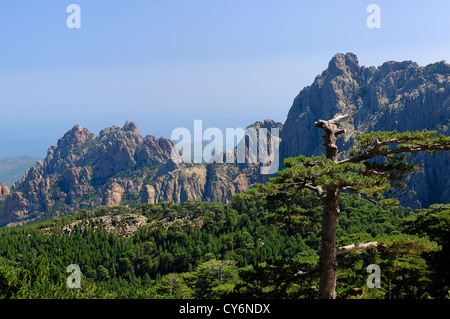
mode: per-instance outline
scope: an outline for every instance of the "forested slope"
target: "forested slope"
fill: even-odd
[[[317,263],[320,234],[320,218],[322,207],[311,197],[305,196],[296,203],[294,210],[299,217],[292,223],[274,217],[262,202],[239,201],[231,204],[190,201],[183,204],[138,204],[134,207],[101,207],[76,214],[21,227],[0,229],[0,298],[201,298],[260,297],[315,298],[318,279],[292,280],[288,275],[312,268]],[[345,245],[359,239],[375,239],[383,243],[376,256],[368,252],[343,256],[339,259],[338,298],[356,297],[353,288],[365,287],[365,298],[419,298],[424,297],[443,298],[448,295],[449,285],[445,268],[436,266],[444,260],[448,250],[449,228],[449,207],[442,206],[417,214],[403,207],[389,208],[376,206],[353,195],[346,195],[342,197],[338,245]],[[369,289],[365,286],[367,275],[366,268],[369,262],[376,262],[382,268],[382,286],[378,289]],[[81,273],[81,289],[71,289],[66,286],[67,267],[72,264],[80,265]]]

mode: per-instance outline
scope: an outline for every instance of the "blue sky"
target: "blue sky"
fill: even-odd
[[[24,155],[45,157],[47,148],[77,123],[96,134],[105,127],[124,124],[128,120],[137,123],[141,134],[170,137],[172,130],[178,127],[193,129],[193,120],[202,119],[204,128],[244,127],[256,121],[268,118],[284,122],[293,100],[302,88],[312,83],[316,75],[324,70],[335,53],[353,52],[358,56],[360,64],[378,66],[389,60],[412,60],[424,65],[443,60],[450,61],[450,1],[412,1],[344,0],[340,1],[260,0],[41,0],[0,0],[0,158]],[[81,29],[67,29],[67,6],[73,2],[81,7]],[[373,2],[381,7],[381,29],[368,29],[366,7]]]

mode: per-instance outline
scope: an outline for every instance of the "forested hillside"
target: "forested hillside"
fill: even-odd
[[[292,276],[317,265],[320,240],[320,219],[322,208],[319,201],[306,195],[296,201],[291,212],[297,217],[289,221],[269,211],[262,201],[237,201],[231,204],[190,201],[183,204],[164,203],[154,204],[138,204],[134,207],[106,206],[63,217],[21,227],[0,229],[0,298],[225,298],[229,297],[294,298],[317,298],[318,277],[302,280],[300,276]],[[352,243],[356,240],[376,240],[382,243],[376,255],[369,252],[339,255],[338,298],[360,298],[360,293],[353,288],[364,288],[364,297],[377,298],[449,298],[448,267],[448,245],[450,230],[450,207],[441,205],[419,213],[400,207],[380,207],[353,195],[343,194],[341,202],[341,213],[338,230],[339,246]],[[374,262],[381,266],[381,288],[368,289],[366,285],[367,265]],[[81,289],[71,289],[66,286],[67,267],[72,264],[80,265],[81,274]]]

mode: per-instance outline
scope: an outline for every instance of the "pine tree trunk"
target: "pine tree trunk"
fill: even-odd
[[[339,212],[339,203],[340,193],[339,188],[327,189],[322,219],[322,231],[319,266],[320,270],[319,297],[321,299],[336,299],[336,277],[338,266],[336,260],[336,235],[337,219]]]
[[[339,212],[339,207],[340,191],[339,187],[328,187],[326,190],[326,196],[324,202],[324,207],[322,219],[322,233],[319,264],[320,272],[319,295],[320,299],[336,299],[336,279],[338,266],[336,260],[336,231]],[[339,135],[345,133],[345,130],[340,129],[340,124],[348,119],[347,115],[342,116],[335,116],[332,120],[326,121],[320,120],[315,123],[315,126],[324,130],[326,135],[321,138],[326,148],[326,157],[332,160],[336,163],[338,162],[338,149],[336,143]]]

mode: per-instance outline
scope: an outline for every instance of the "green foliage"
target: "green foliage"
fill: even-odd
[[[46,221],[17,228],[0,228],[0,256],[20,272],[35,268],[39,259],[45,260],[59,276],[60,289],[65,288],[66,267],[71,264],[79,264],[83,275],[83,282],[88,282],[109,298],[138,298],[147,296],[162,298],[180,298],[180,292],[169,292],[166,275],[187,273],[200,275],[198,268],[206,262],[213,260],[220,262],[227,260],[232,261],[234,270],[259,262],[275,263],[291,259],[306,245],[302,241],[296,242],[288,240],[290,235],[286,230],[279,230],[274,226],[264,225],[258,215],[267,213],[261,205],[254,203],[243,206],[218,203],[189,202],[182,205],[163,203],[156,205],[138,205],[134,208],[120,207],[102,207],[75,215]],[[96,229],[77,230],[71,235],[58,234],[57,230],[63,226],[76,220],[90,219],[101,216],[131,213],[145,215],[152,224],[142,228],[130,238],[122,238],[113,233],[109,235],[103,228]],[[184,291],[183,297],[199,295],[198,280],[182,278],[189,290],[177,278],[173,278],[173,284]],[[236,282],[228,281],[211,287],[211,297],[217,297],[232,291]],[[16,298],[27,297],[16,292],[6,296]],[[54,298],[50,290],[47,298]],[[11,287],[15,281],[11,279]]]
[[[90,280],[84,280],[80,289],[74,290],[68,288],[66,284],[66,276],[61,273],[54,265],[50,263],[40,255],[29,268],[13,266],[3,259],[0,259],[0,299],[58,299],[89,298],[97,298],[105,294],[104,292],[93,284]]]
[[[361,134],[357,136],[357,140],[356,147],[352,153],[355,155],[370,150],[375,146],[372,145],[380,144],[387,145],[394,144],[395,149],[414,148],[430,145],[438,145],[444,149],[448,149],[448,145],[450,144],[450,137],[441,134],[437,137],[437,131],[427,131],[421,132],[417,131],[413,132],[408,131],[400,133],[396,131],[382,131],[380,132],[373,132],[365,134]]]
[[[390,155],[385,158],[384,162],[364,161],[360,163],[346,162],[336,163],[324,156],[307,157],[301,156],[285,159],[284,163],[286,168],[278,172],[276,177],[272,177],[267,184],[258,183],[244,193],[234,195],[234,200],[249,199],[263,199],[272,204],[288,203],[297,197],[309,192],[314,191],[320,194],[324,189],[333,187],[359,194],[373,201],[377,199],[379,205],[393,206],[398,205],[398,201],[394,199],[385,199],[383,194],[394,188],[405,188],[405,184],[401,182],[405,174],[417,170],[417,165],[406,162],[406,156],[396,155]],[[288,204],[287,209],[288,216],[291,210]]]
[[[233,261],[212,259],[198,266],[195,273],[195,285],[196,295],[200,298],[214,299],[223,297],[233,292],[235,287],[239,282],[240,280],[237,267]]]
[[[420,236],[436,242],[440,245],[440,250],[436,252],[432,252],[425,255],[425,260],[429,266],[430,272],[428,276],[431,282],[430,287],[433,292],[433,296],[441,298],[446,298],[450,289],[450,262],[449,258],[450,252],[450,204],[437,204],[423,210],[416,215],[412,216],[403,222],[403,226],[405,229],[405,233],[412,234],[416,234]]]
[[[185,283],[193,276],[185,273],[180,274],[174,273],[170,273],[162,277],[162,278],[156,286],[156,290],[157,294],[163,298],[172,299],[172,298],[177,299],[191,299],[194,295],[193,290]]]
[[[229,297],[300,298],[317,298],[317,293],[312,287],[318,287],[318,277],[294,278],[293,274],[310,271],[317,265],[320,240],[320,216],[323,206],[312,193],[306,193],[291,204],[292,222],[288,223],[281,204],[279,208],[268,207],[264,201],[240,200],[228,205],[220,203],[188,202],[183,205],[164,203],[154,205],[140,204],[133,208],[121,207],[102,207],[70,216],[21,227],[0,229],[0,298],[225,298]],[[341,213],[338,227],[339,245],[376,240],[382,244],[376,257],[369,252],[339,255],[338,297],[345,298],[353,296],[355,287],[364,288],[366,298],[420,298],[424,293],[433,298],[444,296],[448,293],[448,284],[442,281],[446,269],[433,266],[444,259],[446,255],[439,255],[449,233],[447,209],[431,208],[416,214],[402,207],[382,207],[350,194],[342,194],[340,207]],[[109,234],[103,229],[79,231],[70,235],[58,234],[56,230],[75,220],[135,212],[147,217],[154,224],[142,228],[129,238],[122,238],[116,234]],[[382,266],[382,287],[375,291],[364,286],[367,275],[365,268],[371,261]],[[81,289],[69,289],[66,285],[66,267],[71,264],[79,264],[82,272]],[[49,227],[53,230],[49,235],[43,230]]]

